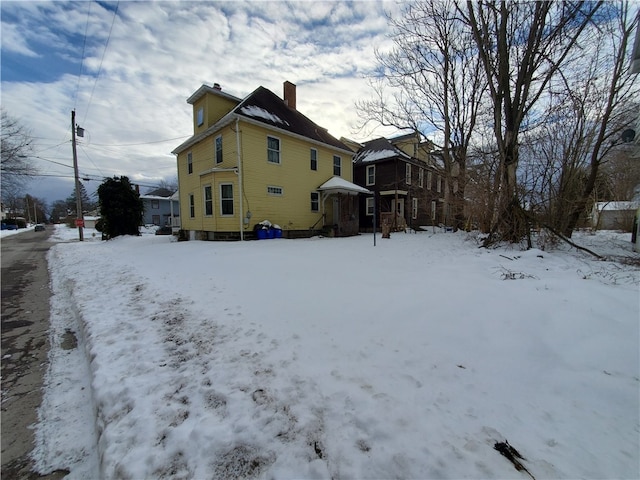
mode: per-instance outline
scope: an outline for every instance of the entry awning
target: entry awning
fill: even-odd
[[[357,185],[337,176],[333,176],[333,177],[321,185],[317,190],[330,194],[335,194],[340,193],[350,195],[356,195],[361,193],[370,194],[372,192],[363,187]]]

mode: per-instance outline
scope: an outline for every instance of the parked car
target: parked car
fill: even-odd
[[[35,229],[34,229],[36,232],[41,231],[45,231],[46,228],[45,227],[43,224],[36,224]]]
[[[160,227],[156,230],[155,235],[171,235],[172,233],[172,227],[170,226],[164,226]]]

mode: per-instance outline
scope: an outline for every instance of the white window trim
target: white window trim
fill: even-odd
[[[189,212],[190,218],[195,218],[195,195],[191,193],[189,195]]]
[[[375,173],[375,165],[370,165],[366,167],[365,175],[366,173],[366,186],[375,185],[376,176]],[[373,173],[372,176],[374,181],[370,181],[370,177],[369,173],[370,169]]]
[[[187,172],[189,175],[193,174],[193,157],[192,152],[188,152],[187,155]]]
[[[267,139],[266,143],[267,149],[267,163],[274,165],[281,165],[282,163],[282,142],[280,138],[272,135],[267,135]],[[276,140],[278,140],[278,162],[273,162],[269,160],[269,151],[273,151],[269,148],[269,140],[270,138]]]
[[[431,204],[431,219],[434,220],[436,219],[437,208],[436,205],[436,201],[432,201]]]
[[[312,212],[316,212],[320,211],[320,193],[315,191],[312,191],[310,196],[310,208]],[[317,198],[317,208],[315,209],[312,208],[313,202],[311,198],[311,195],[313,195],[315,194]]]
[[[374,197],[367,197],[366,200],[365,208],[365,212],[366,216],[373,216],[375,210]]]
[[[313,171],[317,171],[318,169],[318,150],[314,148],[310,148],[310,170]],[[311,168],[311,164],[312,156],[311,152],[315,152],[315,169]]]
[[[198,127],[203,125],[204,123],[204,107],[202,106],[198,108],[196,114],[196,122]]]
[[[342,160],[341,156],[337,155],[333,155],[333,174],[338,176],[342,177]],[[340,171],[339,175],[335,173],[336,164],[336,160],[337,158],[339,162],[338,163]]]
[[[412,171],[411,164],[407,162],[405,168],[405,182],[407,185],[411,185],[411,180]]]
[[[419,187],[422,188],[424,187],[424,169],[425,168],[421,167],[419,169]]]
[[[214,213],[214,205],[213,192],[213,188],[211,184],[206,184],[208,185],[203,185],[203,216],[208,217],[212,217]],[[207,210],[206,205],[207,207],[206,191],[207,187],[211,189],[211,214],[207,214],[206,211]]]
[[[271,185],[267,185],[267,194],[271,196],[283,196],[283,187]],[[279,190],[279,192],[277,191],[269,191],[272,190]]]
[[[233,187],[234,184],[230,182],[219,183],[219,194],[220,216],[223,217],[233,217],[235,214],[235,202],[234,197],[235,193]],[[223,206],[222,187],[229,185],[232,187],[232,197],[231,197],[233,213],[229,214],[223,213]],[[228,201],[228,198],[223,200]]]
[[[431,190],[432,184],[432,173],[433,172],[429,171],[427,173],[427,190]]]

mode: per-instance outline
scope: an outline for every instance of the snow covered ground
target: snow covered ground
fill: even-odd
[[[426,231],[416,234],[394,233],[389,241],[367,235],[349,238],[236,242],[176,242],[169,236],[142,235],[103,242],[86,229],[84,243],[78,243],[76,231],[59,226],[51,239],[62,240],[49,251],[52,292],[51,363],[36,433],[35,461],[41,473],[68,468],[69,478],[174,479],[340,479],[531,478],[494,449],[496,442],[508,441],[526,459],[520,461],[534,478],[640,478],[639,267],[620,262],[603,262],[567,246],[524,251],[512,246],[484,250],[473,234]],[[598,235],[576,234],[573,239],[599,253],[640,260],[631,250],[630,235],[599,231]]]

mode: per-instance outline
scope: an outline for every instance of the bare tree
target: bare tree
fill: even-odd
[[[31,145],[32,139],[30,132],[16,119],[10,116],[3,110],[1,112],[1,124],[0,143],[1,147],[0,160],[0,171],[3,194],[3,199],[7,200],[11,196],[15,197],[17,193],[24,185],[27,179],[36,174],[37,170],[29,160],[29,155],[33,149]]]
[[[462,227],[464,223],[464,195],[466,180],[466,164],[467,152],[479,113],[482,96],[486,88],[482,67],[477,56],[476,47],[471,32],[457,14],[455,2],[451,0],[424,0],[408,4],[400,18],[390,18],[389,22],[393,30],[393,49],[388,52],[376,51],[377,60],[383,75],[371,82],[374,92],[374,99],[358,102],[357,107],[364,126],[370,122],[423,133],[430,130],[436,138],[432,139],[441,152],[447,188],[446,199],[452,209],[452,218],[448,220],[456,227]],[[386,98],[388,88],[392,91],[391,99]]]
[[[473,32],[478,54],[486,74],[492,106],[494,135],[500,162],[499,213],[492,224],[490,242],[498,238],[517,242],[528,232],[528,225],[517,190],[517,171],[519,159],[519,140],[521,131],[536,121],[537,112],[534,108],[574,51],[578,40],[604,2],[542,2],[491,0],[481,0],[476,2],[467,1],[466,7],[459,6],[459,11]]]
[[[608,11],[611,19],[599,23],[597,35],[598,42],[595,47],[589,72],[597,72],[592,76],[587,76],[584,99],[581,105],[579,120],[590,126],[580,140],[586,143],[587,176],[579,194],[572,203],[572,208],[562,231],[565,236],[570,237],[580,217],[584,212],[601,175],[600,166],[609,158],[613,158],[615,151],[623,148],[622,132],[635,116],[637,105],[633,100],[639,95],[635,76],[630,74],[631,65],[627,57],[633,41],[632,35],[637,27],[640,16],[630,12],[629,2],[619,2],[617,7],[610,5]]]

